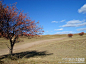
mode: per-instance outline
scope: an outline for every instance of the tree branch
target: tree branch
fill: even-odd
[[[7,44],[6,44],[9,49],[11,49]]]

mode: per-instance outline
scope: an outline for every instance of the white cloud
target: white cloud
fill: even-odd
[[[59,28],[61,29],[53,29],[56,31],[63,30],[63,28]]]
[[[78,8],[78,12],[81,13],[86,13],[86,4],[84,4],[79,10]]]
[[[77,31],[86,31],[86,28],[79,28],[81,29],[77,29]]]
[[[58,32],[55,34],[66,34],[73,33],[75,32],[69,31],[61,31],[63,32]]]
[[[64,22],[66,20],[63,20],[59,22]]]
[[[67,24],[66,24],[60,27],[74,27],[85,26],[86,24],[85,20],[79,21],[81,20],[70,20],[72,21],[68,21]]]
[[[68,21],[67,24],[73,24],[82,23],[82,21],[78,20],[70,20],[72,21]]]
[[[63,22],[66,20],[63,20],[59,21],[53,21],[50,23],[54,23]]]
[[[58,21],[52,21],[52,23],[58,23]]]

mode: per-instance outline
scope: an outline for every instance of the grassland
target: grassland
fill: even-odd
[[[6,56],[2,59],[0,60],[5,63],[2,64],[59,64],[59,62],[63,62],[62,64],[66,64],[65,62],[74,62],[74,59],[73,61],[69,61],[68,59],[71,58],[69,59],[83,58],[85,59],[85,63],[84,64],[86,63],[86,34],[82,36],[80,36],[76,34],[73,34],[75,35],[71,38],[67,38],[62,40],[56,41],[57,40],[49,42],[42,44],[36,45],[29,48],[23,49],[19,51],[17,51],[15,52],[13,58],[15,59],[13,60],[9,59],[9,55],[4,55]],[[29,39],[25,37],[21,37],[20,40],[24,40],[20,42],[22,43],[18,43],[15,45],[22,45],[20,44],[30,43],[32,42],[44,40],[58,38],[67,37],[67,35],[45,35],[39,38],[35,38]],[[9,45],[9,41],[2,38],[2,40],[0,40],[0,42],[3,42],[3,43],[0,44],[1,49],[5,49],[7,47],[3,44],[5,44],[4,42],[8,42]],[[68,58],[66,59],[68,60],[63,60],[64,58]],[[69,64],[73,64],[72,63],[69,63]],[[77,63],[73,63],[74,64],[75,64]],[[81,64],[83,64],[82,62]]]
[[[66,36],[67,38],[67,35],[44,35],[40,37],[35,37],[30,39],[30,38],[23,36],[18,39],[18,41],[21,41],[19,42],[18,42],[14,45],[26,44],[24,43],[29,43],[37,41],[50,39],[57,38],[65,37]],[[9,45],[10,47],[10,41],[4,38],[0,38],[0,49],[4,49],[8,47],[6,46]],[[6,44],[7,44],[8,45],[6,45]]]

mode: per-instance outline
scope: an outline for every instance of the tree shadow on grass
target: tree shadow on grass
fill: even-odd
[[[54,53],[47,53],[47,51],[40,51],[42,52],[34,51],[24,51],[26,52],[14,53],[12,56],[9,54],[1,56],[0,60],[1,59],[8,58],[14,60],[16,60],[24,58],[29,58],[37,56],[42,56],[43,57],[48,55],[52,55]]]

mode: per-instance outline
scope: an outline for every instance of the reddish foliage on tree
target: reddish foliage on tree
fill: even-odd
[[[38,34],[39,35],[43,33],[43,29],[42,31],[43,28],[40,26],[38,26],[39,22],[35,23],[35,21],[32,21],[29,17],[28,19],[26,14],[23,14],[23,12],[19,11],[16,7],[15,5],[9,6],[2,4],[2,2],[0,2],[0,36],[2,36],[8,39],[10,39],[10,45],[12,46],[8,47],[10,50],[10,54],[14,53],[13,52],[13,48],[15,43],[16,43],[16,39],[21,35],[31,34],[29,36]]]
[[[72,34],[68,34],[68,37],[72,37],[74,35]]]
[[[79,33],[80,36],[83,36],[84,34],[84,32]]]

